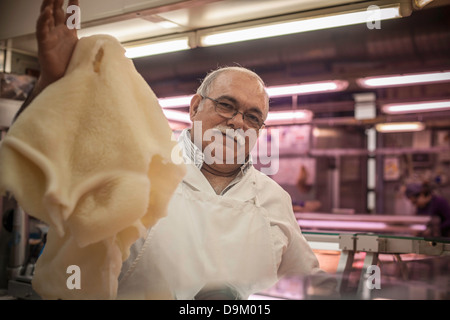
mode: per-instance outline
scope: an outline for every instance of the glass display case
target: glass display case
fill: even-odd
[[[389,299],[416,300],[445,300],[450,299],[450,238],[432,238],[412,236],[403,236],[384,234],[344,232],[315,232],[303,231],[304,235],[317,257],[321,268],[335,278],[337,282],[337,295],[323,295],[315,293],[312,289],[310,277],[292,277],[280,280],[275,286],[257,296],[258,298],[301,299]]]

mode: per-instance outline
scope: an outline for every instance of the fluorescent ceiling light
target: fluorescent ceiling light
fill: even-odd
[[[386,133],[391,132],[407,132],[420,131],[425,129],[425,125],[423,123],[419,122],[399,122],[397,123],[381,123],[376,125],[375,127],[378,132]]]
[[[269,112],[268,117],[265,121],[266,125],[289,124],[304,123],[310,122],[314,114],[309,110],[292,110],[290,111],[283,111]],[[163,113],[169,121],[174,121],[187,123],[191,122],[190,118],[190,114],[187,112],[173,110],[167,109],[163,109]]]
[[[268,116],[265,122],[266,125],[295,124],[298,123],[306,123],[312,121],[313,113],[309,110],[291,110],[287,111],[281,111],[269,112]],[[161,104],[163,111],[165,115],[168,120],[187,123],[191,122],[190,118],[190,114],[187,112],[166,109],[171,107],[165,107]]]
[[[314,127],[313,132],[313,136],[316,137],[338,137],[339,133],[339,132],[334,129],[330,129]]]
[[[308,94],[341,91],[346,89],[348,85],[348,81],[336,80],[331,81],[325,81],[310,83],[300,84],[281,86],[276,86],[268,87],[267,90],[269,97],[276,97],[296,95],[304,95]],[[193,95],[189,95],[187,96],[180,96],[174,97],[160,98],[159,102],[162,108],[173,108],[178,107],[189,106]]]
[[[384,113],[391,114],[415,113],[420,112],[426,112],[439,111],[450,110],[450,100],[441,100],[439,101],[433,101],[412,103],[408,103],[388,104],[382,106],[382,110]]]
[[[312,121],[313,113],[309,110],[291,110],[287,111],[279,111],[269,112],[268,116],[265,122],[266,125],[291,124],[302,123],[306,123]]]
[[[169,29],[178,28],[179,26],[179,25],[173,22],[169,21],[159,21],[161,22],[156,22],[157,25],[160,26],[165,29]]]
[[[383,76],[369,77],[358,79],[357,82],[362,86],[367,88],[376,87],[384,87],[397,86],[410,85],[431,83],[442,82],[446,82],[450,81],[450,71],[445,71],[441,72],[424,73],[414,74],[401,75],[387,76]]]
[[[379,21],[389,19],[397,18],[401,17],[399,10],[399,6],[381,9],[378,11],[368,10],[327,16],[315,18],[308,18],[300,20],[256,26],[229,31],[230,30],[212,32],[201,37],[201,44],[204,46],[210,46],[243,41],[279,36],[310,31],[332,28],[363,23],[369,23],[375,18]]]
[[[163,112],[166,117],[169,121],[175,121],[180,122],[189,123],[191,122],[190,118],[190,114],[188,112],[184,112],[180,111],[163,109]]]
[[[159,104],[160,104],[162,108],[169,108],[178,107],[189,106],[193,95],[189,95],[191,96],[180,96],[176,97],[160,98],[159,100]]]
[[[309,94],[323,92],[328,92],[341,91],[346,89],[348,85],[347,81],[336,80],[334,81],[326,81],[293,85],[268,87],[267,91],[270,97],[275,97],[295,95]]]
[[[129,58],[134,58],[153,55],[178,51],[190,49],[187,37],[183,39],[179,39],[163,41],[152,43],[142,44],[144,45],[128,46],[130,47],[125,46],[126,51],[125,55]]]

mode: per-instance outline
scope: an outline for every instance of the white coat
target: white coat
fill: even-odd
[[[239,294],[238,298],[246,299],[249,295],[270,287],[283,275],[302,274],[310,274],[318,270],[318,261],[301,233],[293,213],[290,196],[270,178],[251,167],[239,182],[223,195],[217,195],[199,169],[193,165],[188,165],[187,175],[178,187],[168,207],[168,215],[160,220],[148,233],[147,237],[132,245],[130,258],[124,263],[119,281],[118,298],[133,299],[160,298],[193,299],[202,288],[209,285],[223,285],[231,288]]]

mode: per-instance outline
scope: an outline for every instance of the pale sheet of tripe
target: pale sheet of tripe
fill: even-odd
[[[1,146],[0,153],[0,192],[9,191],[27,213],[49,224],[47,243],[37,262],[32,284],[37,293],[44,299],[114,299],[117,293],[118,277],[122,263],[128,256],[130,246],[140,237],[161,217],[165,215],[169,200],[185,172],[172,132],[155,95],[129,59],[124,56],[125,50],[115,38],[103,34],[80,39],[73,54],[65,76],[45,89],[20,116],[11,127]],[[79,272],[67,268],[72,265],[79,266]],[[78,279],[82,288],[75,288]]]

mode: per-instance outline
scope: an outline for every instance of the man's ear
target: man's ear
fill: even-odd
[[[198,112],[200,107],[200,102],[201,102],[203,98],[198,94],[195,94],[192,98],[190,104],[190,119],[193,123],[193,119]]]

